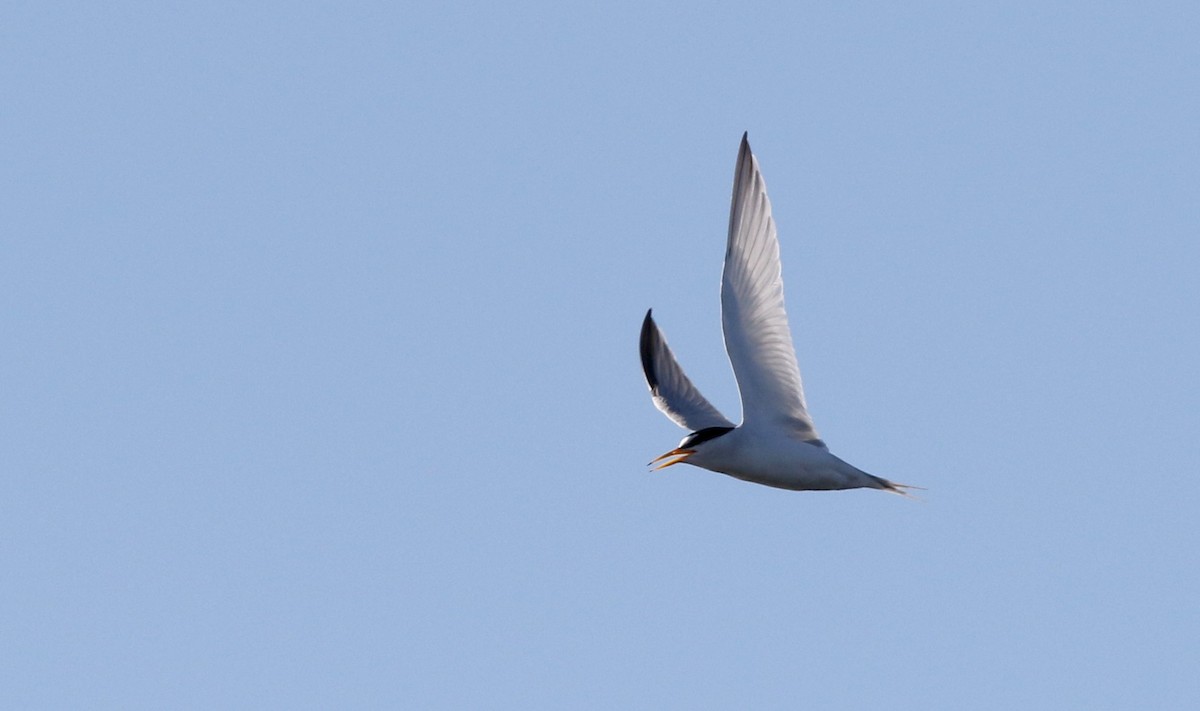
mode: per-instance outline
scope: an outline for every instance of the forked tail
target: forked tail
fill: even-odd
[[[916,496],[912,494],[907,490],[927,490],[923,487],[897,483],[872,475],[868,475],[878,484],[877,488],[915,500],[921,500]]]

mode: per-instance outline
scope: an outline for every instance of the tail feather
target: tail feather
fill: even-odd
[[[872,475],[868,475],[878,484],[877,488],[915,500],[920,498],[912,494],[907,490],[927,490],[923,487],[898,483],[879,477]]]

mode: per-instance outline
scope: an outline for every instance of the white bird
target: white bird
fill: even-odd
[[[744,421],[735,427],[694,386],[676,360],[648,310],[641,329],[640,354],[645,375],[655,405],[676,424],[692,432],[675,448],[652,461],[650,465],[668,459],[654,470],[685,463],[758,484],[792,490],[880,489],[903,495],[911,487],[869,474],[833,455],[819,437],[807,409],[798,365],[785,311],[778,239],[762,175],[744,134],[736,164],[727,245],[721,287],[722,321],[726,349],[738,384]]]

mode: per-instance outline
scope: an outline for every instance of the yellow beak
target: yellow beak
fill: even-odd
[[[696,450],[677,448],[666,453],[656,458],[649,463],[649,466],[673,456],[677,456],[677,458],[666,462],[652,469],[651,471],[657,471],[676,464],[686,461]]]

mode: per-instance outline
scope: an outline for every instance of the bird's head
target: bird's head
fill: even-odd
[[[715,426],[696,431],[685,437],[678,447],[652,460],[648,465],[652,465],[663,462],[651,470],[656,471],[673,465],[685,462],[703,448],[705,444],[733,430],[733,427]]]

